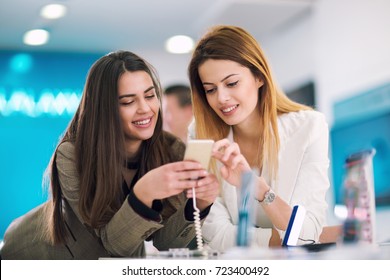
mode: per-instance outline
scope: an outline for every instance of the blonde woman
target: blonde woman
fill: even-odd
[[[238,217],[238,195],[242,171],[259,169],[254,197],[257,201],[253,210],[256,214],[254,240],[259,246],[279,245],[284,235],[294,205],[299,204],[306,208],[306,215],[298,244],[317,241],[324,225],[327,205],[325,196],[330,183],[327,174],[329,165],[328,152],[328,127],[323,115],[306,106],[293,102],[277,87],[264,53],[255,39],[247,32],[241,28],[232,26],[217,26],[210,30],[197,44],[188,68],[192,90],[195,122],[190,128],[190,138],[210,138],[217,141],[214,147],[214,157],[223,180],[221,197],[215,202],[203,226],[204,240],[214,249],[224,251],[236,245]]]

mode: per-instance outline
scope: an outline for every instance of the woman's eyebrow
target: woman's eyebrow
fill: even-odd
[[[133,97],[137,95],[135,94],[124,94],[120,96],[119,95],[119,99],[125,98],[128,97]]]
[[[222,82],[229,78],[233,76],[238,75],[239,74],[231,74],[223,78],[220,82]],[[205,85],[211,85],[214,83],[207,82],[205,82],[201,84]]]
[[[119,95],[119,99],[125,98],[128,97],[133,97],[137,95],[133,93],[129,93],[131,94],[124,94],[120,96]],[[154,89],[154,86],[151,86],[145,90],[144,93],[146,93],[151,90]]]
[[[144,91],[144,93],[146,93],[151,90],[154,89],[154,86],[150,86],[149,88]]]

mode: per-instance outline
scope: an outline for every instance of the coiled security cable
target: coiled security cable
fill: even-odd
[[[196,204],[196,198],[195,187],[192,188],[193,203],[194,213],[193,211],[194,219],[195,231],[196,235],[197,249],[202,252],[205,253],[203,245],[202,235],[200,219],[200,211]]]

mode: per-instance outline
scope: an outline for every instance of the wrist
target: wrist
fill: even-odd
[[[143,188],[141,188],[136,184],[133,189],[133,192],[134,194],[137,198],[139,200],[144,204],[150,208],[152,207],[153,202],[153,198],[147,194]]]
[[[260,203],[269,205],[270,204],[275,200],[276,196],[275,192],[272,189],[265,181],[262,177],[260,177],[259,190],[257,195],[256,198]]]
[[[265,181],[263,177],[259,176],[261,177],[258,177],[258,181],[256,186],[255,199],[260,202],[264,201],[265,195],[271,188]]]
[[[257,200],[262,204],[264,204],[269,205],[275,200],[276,196],[275,192],[270,188],[269,189],[266,193],[265,191],[265,193],[262,200]]]

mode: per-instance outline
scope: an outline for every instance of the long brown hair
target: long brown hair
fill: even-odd
[[[195,133],[197,138],[209,138],[217,140],[227,137],[230,128],[214,111],[207,102],[205,91],[200,78],[198,70],[200,65],[209,59],[220,60],[230,60],[238,63],[249,69],[255,77],[259,78],[265,84],[259,90],[259,94],[258,109],[262,117],[260,122],[259,127],[263,128],[259,140],[260,153],[259,154],[259,167],[261,170],[264,160],[270,164],[269,173],[270,178],[275,178],[277,173],[278,165],[278,154],[280,143],[277,122],[277,118],[280,114],[302,110],[310,110],[311,108],[301,104],[292,101],[278,88],[271,74],[271,71],[264,53],[255,39],[246,31],[239,27],[222,25],[214,27],[201,38],[194,51],[188,69],[188,73],[192,91],[192,98],[194,114],[196,125]]]
[[[66,242],[66,227],[63,215],[63,198],[59,180],[56,162],[57,149],[61,143],[68,141],[74,143],[75,149],[76,166],[79,174],[79,211],[85,223],[92,228],[98,228],[104,226],[120,208],[124,200],[122,189],[123,178],[122,169],[126,160],[124,135],[119,114],[118,89],[118,82],[121,75],[127,71],[144,71],[151,76],[158,97],[161,101],[161,86],[154,68],[142,58],[133,53],[126,51],[118,51],[104,56],[94,63],[89,71],[80,104],[64,135],[60,141],[49,165],[51,196],[51,203],[48,208],[50,218],[49,235],[53,244],[60,244]],[[162,130],[161,107],[153,135],[150,139],[143,141],[139,153],[139,160],[138,179],[150,170],[173,160],[173,155],[169,154],[166,134]]]

